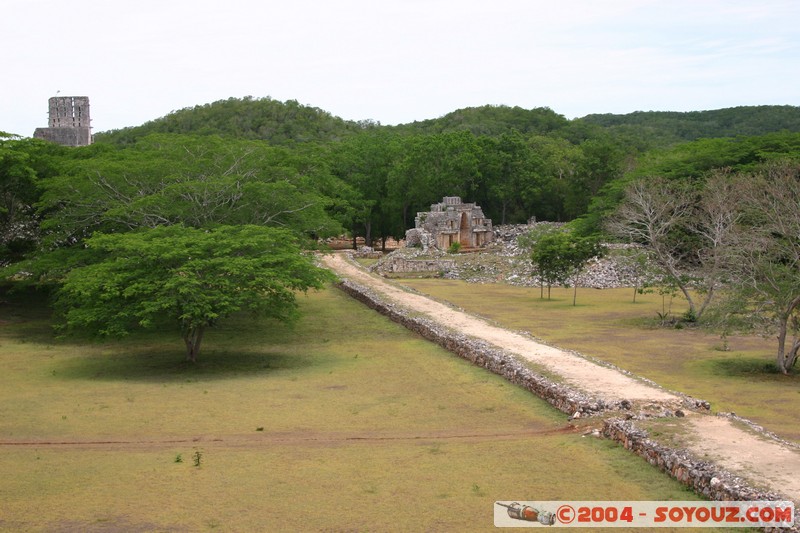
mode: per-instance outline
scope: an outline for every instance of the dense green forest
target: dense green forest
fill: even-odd
[[[401,237],[413,223],[414,215],[446,195],[458,195],[480,204],[495,224],[527,222],[531,220],[575,221],[583,233],[600,232],[603,218],[617,206],[627,182],[644,175],[698,180],[715,168],[750,170],[761,163],[783,157],[797,158],[800,150],[800,108],[789,106],[758,106],[686,113],[640,112],[624,115],[592,115],[571,121],[548,108],[527,109],[492,105],[457,110],[438,118],[396,126],[383,126],[373,121],[349,122],[320,109],[289,101],[244,97],[185,108],[139,126],[98,133],[93,146],[68,150],[31,139],[6,138],[0,145],[0,170],[3,176],[2,249],[6,261],[20,258],[35,247],[34,243],[78,238],[64,233],[72,224],[65,221],[73,197],[93,198],[116,180],[142,185],[182,171],[187,181],[208,172],[204,179],[232,180],[271,188],[272,204],[287,202],[284,214],[268,220],[275,226],[306,218],[296,229],[307,236],[325,236],[339,231],[365,237],[369,243],[387,237]],[[104,227],[92,225],[98,218],[69,215],[83,224],[85,233]],[[247,153],[248,170],[230,166],[235,153]],[[175,193],[160,191],[162,203],[179,202]],[[138,206],[134,191],[128,191],[118,198]]]
[[[647,139],[655,145],[664,146],[706,138],[745,136],[755,136],[773,132],[783,131],[800,132],[800,108],[792,106],[749,106],[707,111],[681,112],[636,112],[624,115],[602,114],[594,114],[581,118],[582,122],[598,125],[622,135],[636,135]]]
[[[762,313],[785,335],[800,304],[800,257],[795,230],[783,231],[784,214],[796,212],[800,199],[797,175],[800,161],[800,108],[788,106],[745,107],[690,113],[639,112],[627,115],[593,115],[571,121],[550,109],[491,106],[461,109],[435,119],[390,127],[371,121],[351,122],[299,103],[247,97],[186,108],[139,126],[97,134],[94,145],[71,149],[36,139],[0,135],[0,264],[6,277],[55,286],[65,328],[87,328],[99,334],[123,334],[131,328],[178,321],[191,361],[196,358],[203,332],[224,317],[246,308],[280,320],[292,319],[295,292],[321,286],[326,276],[303,251],[316,247],[323,238],[345,234],[379,246],[389,237],[402,238],[417,214],[447,195],[478,203],[495,225],[540,220],[570,222],[571,237],[558,244],[562,248],[599,238],[620,238],[648,246],[674,289],[680,288],[691,302],[691,320],[699,319],[720,283],[723,263],[751,268],[736,275],[754,283],[740,287],[734,301],[746,300],[773,311]],[[800,339],[780,344],[778,367],[787,373],[800,351]],[[247,298],[246,287],[269,296],[269,310],[260,298]],[[709,298],[694,305],[690,282]],[[732,250],[751,252],[731,263]],[[252,252],[271,249],[269,257]],[[778,196],[785,202],[775,211]],[[156,265],[171,265],[161,273]]]
[[[152,133],[212,134],[247,139],[259,139],[282,145],[304,142],[334,142],[367,129],[380,128],[411,134],[427,134],[467,131],[475,135],[498,136],[514,130],[526,135],[535,134],[542,135],[555,133],[576,142],[596,134],[600,128],[615,137],[645,148],[663,147],[704,138],[754,136],[783,131],[800,132],[800,106],[754,106],[690,112],[669,112],[641,111],[623,115],[607,114],[594,114],[570,121],[547,107],[528,109],[518,107],[490,105],[459,109],[441,117],[394,126],[383,126],[372,120],[346,121],[318,108],[302,105],[293,100],[282,102],[268,98],[243,97],[229,99],[182,109],[141,125],[95,134],[96,141],[123,144]]]
[[[604,212],[613,204],[626,177],[647,170],[662,173],[654,158],[668,166],[672,160],[686,171],[702,173],[715,166],[738,166],[743,157],[733,145],[705,145],[702,140],[777,135],[763,140],[767,145],[761,150],[754,139],[750,157],[753,163],[760,160],[759,152],[794,150],[791,133],[800,132],[800,108],[789,106],[759,106],[687,113],[639,112],[626,115],[593,115],[571,121],[548,108],[527,109],[505,106],[487,106],[461,109],[438,118],[396,126],[383,126],[373,121],[352,122],[339,119],[322,110],[291,102],[248,98],[230,99],[178,111],[140,126],[97,135],[97,142],[126,146],[151,133],[179,133],[195,135],[218,135],[228,138],[265,140],[269,144],[316,152],[333,176],[341,180],[356,201],[350,221],[343,220],[346,229],[371,241],[373,237],[402,236],[417,212],[444,195],[461,195],[480,204],[495,223],[519,223],[530,219],[566,221],[589,216],[585,231],[596,231],[598,215],[592,209]]]

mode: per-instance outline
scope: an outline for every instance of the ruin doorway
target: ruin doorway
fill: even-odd
[[[459,235],[459,242],[462,248],[471,247],[471,229],[469,223],[469,219],[467,213],[463,212],[461,216]]]

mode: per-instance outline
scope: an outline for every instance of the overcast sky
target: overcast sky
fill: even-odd
[[[47,99],[52,96],[89,96],[94,132],[141,124],[179,109],[231,97],[270,97],[281,101],[292,99],[350,120],[372,119],[387,125],[434,118],[464,107],[491,104],[527,107],[548,107],[570,119],[593,113],[626,113],[639,110],[693,111],[748,105],[779,104],[800,105],[800,0],[137,0],[0,0],[3,9],[0,17],[2,96],[0,100],[0,130],[30,136],[35,128],[47,126]]]

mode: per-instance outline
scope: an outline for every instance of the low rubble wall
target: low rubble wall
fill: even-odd
[[[455,267],[455,261],[443,259],[408,259],[401,257],[393,257],[383,265],[381,270],[385,272],[398,273],[440,272],[445,272],[451,270]]]
[[[634,421],[617,418],[605,419],[602,432],[605,437],[615,441],[680,482],[690,487],[697,493],[715,501],[787,501],[786,496],[773,492],[754,488],[742,479],[716,466],[711,462],[699,460],[684,450],[677,450],[662,445],[648,438],[648,433],[636,426]],[[791,528],[765,528],[765,531],[800,531],[800,516],[795,512],[795,526]],[[798,502],[794,502],[797,509]]]

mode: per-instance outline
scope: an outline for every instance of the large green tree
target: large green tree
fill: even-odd
[[[604,185],[622,176],[625,162],[625,152],[613,139],[606,137],[600,137],[587,140],[580,144],[581,156],[578,161],[575,174],[569,182],[566,190],[564,206],[566,214],[569,219],[575,218],[586,213],[593,197],[599,192]]]
[[[203,227],[210,224],[252,224],[287,228],[313,237],[340,233],[341,227],[328,210],[337,186],[324,165],[315,164],[314,159],[299,152],[269,146],[262,142],[233,140],[210,136],[153,135],[138,141],[135,146],[121,149],[105,146],[89,147],[67,165],[60,176],[41,182],[45,190],[39,207],[49,215],[43,224],[53,244],[70,244],[90,236],[94,231],[115,232],[180,223],[192,227]]]
[[[400,224],[396,231],[398,236],[403,235],[406,229],[412,227],[416,211],[425,210],[433,203],[441,200],[442,196],[460,196],[467,199],[475,189],[480,173],[478,164],[480,151],[476,138],[469,132],[444,133],[446,134],[418,135],[401,138],[397,161],[388,174],[387,193],[390,208],[400,215]]]
[[[116,337],[128,334],[131,330],[172,324],[180,333],[185,343],[187,361],[196,361],[205,331],[233,313],[247,311],[283,321],[291,320],[297,309],[296,292],[321,287],[331,274],[315,265],[313,257],[303,253],[295,235],[286,230],[249,225],[241,226],[218,226],[207,230],[174,225],[117,234],[96,234],[85,241],[92,262],[68,272],[57,294],[57,305],[67,330],[84,330],[98,335]]]
[[[61,146],[36,139],[20,139],[15,136],[0,133],[0,264],[21,259],[22,255],[35,247],[39,236],[39,218],[36,212],[36,204],[39,200],[41,192],[40,181],[56,173],[56,169],[65,154],[65,149]]]
[[[482,149],[481,167],[481,180],[486,190],[484,207],[492,216],[499,215],[494,219],[498,224],[523,223],[533,216],[532,207],[541,189],[540,171],[543,165],[542,159],[538,153],[530,148],[524,136],[515,130],[495,138],[489,137],[480,137]]]
[[[357,236],[363,236],[367,246],[373,246],[373,238],[379,235],[384,246],[387,237],[398,233],[392,225],[397,225],[398,217],[392,212],[391,204],[388,200],[387,184],[389,174],[398,156],[399,142],[396,135],[387,130],[369,129],[357,135],[352,136],[333,147],[330,154],[332,172],[345,184],[351,188],[347,191],[351,197],[348,229],[352,229],[354,245]]]
[[[102,335],[121,335],[135,328],[170,322],[179,327],[190,360],[196,359],[205,330],[232,313],[247,310],[281,320],[289,320],[296,309],[295,292],[320,287],[329,275],[301,250],[309,247],[315,237],[340,232],[341,227],[331,212],[339,182],[317,158],[313,150],[275,148],[262,142],[176,135],[153,135],[124,148],[104,144],[70,150],[62,159],[59,174],[36,181],[44,191],[38,204],[46,239],[30,260],[6,270],[13,274],[25,271],[28,281],[49,280],[57,285],[57,303],[67,330],[84,329]]]

